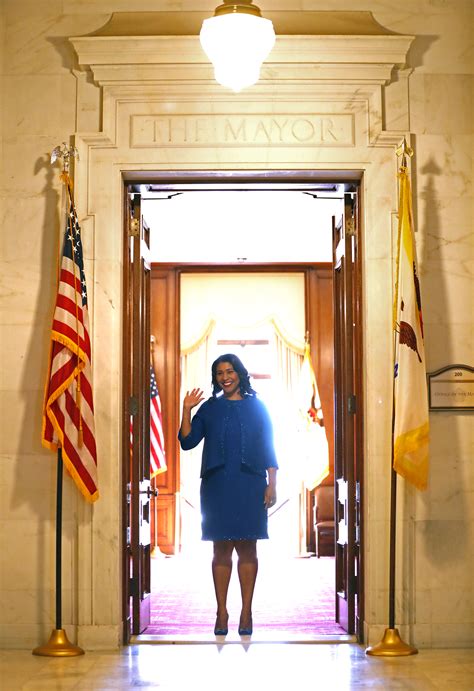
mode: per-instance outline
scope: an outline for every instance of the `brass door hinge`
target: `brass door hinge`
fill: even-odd
[[[132,218],[130,224],[130,233],[129,231],[130,236],[135,237],[139,235],[140,229],[140,223],[138,219]]]
[[[345,231],[348,236],[354,236],[355,234],[355,220],[352,216],[351,218],[346,219]]]

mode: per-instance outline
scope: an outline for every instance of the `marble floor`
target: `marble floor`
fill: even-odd
[[[252,643],[240,642],[221,644],[163,644],[133,645],[114,652],[87,652],[84,656],[72,658],[50,658],[33,656],[29,651],[0,651],[0,687],[1,691],[76,689],[91,691],[97,690],[128,689],[175,691],[252,691],[262,689],[293,691],[297,690],[343,691],[353,689],[390,690],[394,689],[460,691],[474,691],[474,655],[472,650],[457,649],[443,650],[422,650],[418,655],[394,659],[367,657],[363,647],[350,643],[330,644]]]

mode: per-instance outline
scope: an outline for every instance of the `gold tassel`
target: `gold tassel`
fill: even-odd
[[[63,171],[60,175],[60,179],[67,187],[70,193],[71,189],[71,180],[67,172]]]

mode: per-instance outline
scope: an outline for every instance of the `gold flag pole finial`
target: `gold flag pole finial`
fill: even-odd
[[[401,166],[407,168],[407,156],[411,158],[414,154],[413,148],[408,145],[405,135],[403,140],[399,146],[397,147],[396,152],[397,157],[402,157]]]
[[[50,162],[52,166],[58,159],[63,158],[63,169],[62,174],[68,176],[69,176],[70,162],[70,158],[77,158],[79,161],[79,152],[77,148],[73,146],[68,146],[65,141],[61,144],[63,145],[59,145],[54,148],[51,154]]]

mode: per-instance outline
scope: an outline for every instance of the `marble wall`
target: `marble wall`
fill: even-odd
[[[126,0],[4,0],[2,7],[2,112],[1,253],[2,339],[0,482],[0,540],[2,557],[0,597],[1,646],[29,648],[43,642],[54,625],[54,566],[55,458],[40,447],[41,406],[48,353],[50,321],[55,289],[54,267],[60,231],[61,190],[57,172],[48,165],[51,149],[77,132],[98,132],[102,128],[99,89],[78,71],[77,58],[66,37],[88,34],[102,26],[113,12],[130,10]],[[412,132],[416,154],[412,162],[415,212],[426,329],[426,348],[429,371],[451,363],[473,363],[473,233],[472,146],[473,136],[472,3],[468,0],[300,0],[270,0],[258,3],[263,10],[370,10],[378,22],[394,32],[417,36],[408,54],[409,123],[399,121],[398,101],[404,86],[398,78],[386,91],[387,126]],[[439,412],[431,415],[432,445],[429,489],[422,495],[400,485],[397,612],[404,636],[421,647],[473,645],[473,529],[474,447],[472,415]],[[64,625],[90,648],[120,644],[120,480],[114,464],[106,460],[101,467],[102,498],[93,508],[87,505],[65,477],[64,546]],[[366,385],[371,398],[367,416],[366,467],[366,622],[369,641],[376,642],[386,625],[387,595],[388,486],[386,429],[388,418],[386,394],[390,376],[382,370],[389,315],[380,317],[386,306],[391,262],[390,243],[372,223],[364,259],[371,268],[365,288],[366,319],[372,338],[366,345],[366,357],[376,363]],[[120,281],[109,279],[110,257],[120,257],[118,245],[99,232],[88,217],[84,227],[90,291],[96,315],[106,315],[108,329],[120,330]],[[111,457],[118,455],[118,439],[110,431],[110,423],[117,420],[117,390],[107,390],[99,373],[97,385],[99,438]],[[371,169],[365,177],[366,215],[370,219],[393,212],[393,181]],[[109,359],[120,365],[119,338],[112,340],[98,327],[95,348],[95,371],[101,373]],[[134,11],[181,10],[214,10],[214,2],[137,0]],[[107,187],[107,179],[91,192],[92,204]],[[96,527],[92,541],[89,528],[92,521]]]

